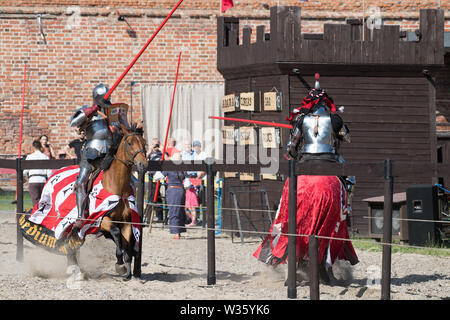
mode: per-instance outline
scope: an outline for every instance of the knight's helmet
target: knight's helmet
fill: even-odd
[[[94,87],[92,94],[93,98],[93,102],[99,106],[103,108],[106,108],[108,104],[109,105],[111,104],[110,101],[110,97],[107,97],[109,98],[105,100],[104,98],[105,94],[110,90],[102,83]]]
[[[302,147],[300,151],[303,156],[311,157],[318,156],[323,157],[330,156],[330,159],[334,159],[340,162],[344,162],[338,151],[339,143],[336,138],[337,136],[333,129],[332,120],[332,115],[336,110],[333,100],[329,97],[325,90],[322,89],[319,81],[320,75],[316,72],[314,89],[310,90],[310,91],[303,101],[303,105],[310,109],[304,116],[301,128],[303,139]]]

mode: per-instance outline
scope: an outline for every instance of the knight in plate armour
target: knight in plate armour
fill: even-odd
[[[345,162],[339,151],[340,144],[343,142],[350,142],[350,134],[347,126],[342,119],[336,112],[337,110],[332,98],[320,87],[319,76],[316,72],[315,79],[316,79],[314,88],[308,93],[302,101],[302,105],[294,110],[287,119],[291,122],[293,128],[290,133],[290,137],[286,146],[286,150],[289,158],[297,159],[301,162],[315,160],[336,162],[341,163]],[[338,176],[347,191],[348,195],[349,207],[351,206],[356,180],[355,176]],[[348,216],[348,226],[350,226],[350,213]],[[342,106],[340,111],[343,112]]]
[[[333,101],[320,86],[318,73],[315,75],[316,80],[314,88],[305,96],[300,107],[295,109],[287,120],[291,121],[293,128],[290,134],[290,138],[286,148],[288,155],[295,159],[299,159],[301,162],[309,160],[322,160],[342,163],[345,161],[339,153],[340,142],[350,142],[349,128],[345,125],[342,119],[336,112],[336,107]]]
[[[103,84],[99,84],[93,90],[93,104],[90,108],[87,104],[76,110],[71,117],[70,122],[71,127],[77,127],[81,130],[84,130],[86,134],[86,141],[81,151],[81,159],[79,164],[80,170],[74,186],[76,197],[78,219],[82,218],[86,209],[87,203],[87,184],[90,174],[96,169],[100,168],[105,157],[108,153],[113,144],[113,137],[112,130],[121,129],[110,125],[107,118],[108,110],[112,106],[109,98],[105,100],[104,97],[109,89]],[[121,122],[125,124],[127,123],[126,119],[121,119]]]

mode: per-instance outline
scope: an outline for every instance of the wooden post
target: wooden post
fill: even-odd
[[[155,208],[153,202],[151,202],[153,198],[154,187],[153,184],[153,175],[149,175],[149,180],[147,192],[147,198],[149,202],[147,204],[146,210],[144,211],[148,213],[148,209],[150,205],[151,207],[151,209],[149,219],[148,233],[151,233],[154,214]]]
[[[138,173],[137,196],[137,209],[141,219],[142,223],[144,219],[144,211],[145,177],[145,170],[139,170]],[[142,251],[143,241],[143,225],[141,225],[141,231],[139,235],[139,253],[135,256],[133,276],[140,278],[141,274]]]
[[[319,281],[319,276],[318,245],[318,241],[316,235],[310,235],[308,243],[309,267],[309,271],[310,293],[310,300],[320,300]]]
[[[391,270],[391,252],[392,232],[392,217],[393,195],[393,187],[392,164],[391,160],[387,159],[385,162],[385,182],[384,205],[383,233],[383,237],[382,266],[381,293],[381,300],[390,300],[390,292]]]
[[[17,233],[16,256],[16,261],[23,262],[23,238],[19,224],[19,220],[20,216],[23,212],[23,172],[21,162],[21,158],[16,158],[16,187],[17,197],[16,202],[16,223]]]
[[[297,176],[295,173],[295,160],[291,159],[289,162],[289,202],[288,225],[288,233],[290,234],[288,237],[288,298],[293,299],[297,298],[296,281],[296,270],[297,262],[296,251],[297,235],[296,237],[297,229]]]
[[[216,284],[215,252],[215,209],[214,186],[214,176],[215,174],[212,168],[212,164],[207,162],[207,208],[208,212],[207,217],[207,264],[208,264],[207,268],[208,272],[207,277],[207,284],[212,285]]]

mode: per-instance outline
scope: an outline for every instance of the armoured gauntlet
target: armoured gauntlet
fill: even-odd
[[[292,123],[294,129],[291,131],[290,136],[289,142],[287,143],[286,148],[287,153],[292,159],[296,159],[298,155],[298,146],[300,142],[302,134],[300,129],[303,122],[303,115],[298,115]]]

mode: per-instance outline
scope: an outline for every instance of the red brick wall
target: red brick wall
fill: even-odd
[[[63,1],[49,0],[11,0],[0,2],[0,147],[0,156],[7,154],[17,154],[20,119],[23,67],[27,63],[27,75],[24,118],[23,152],[29,152],[32,140],[42,134],[47,134],[56,151],[75,137],[74,129],[69,127],[69,119],[74,110],[82,105],[91,103],[91,89],[100,82],[112,85],[177,1],[121,0],[102,1],[98,0]],[[180,81],[191,82],[224,81],[216,69],[216,18],[220,13],[220,0],[197,1],[186,0],[181,6],[112,95],[112,101],[130,103],[130,81],[143,82],[173,82],[175,74],[178,52],[183,49],[183,57],[179,77]],[[302,32],[323,32],[323,24],[329,22],[343,23],[346,17],[360,17],[362,0],[312,0],[308,3],[293,0],[279,1],[280,5],[302,5]],[[366,6],[378,5],[385,23],[400,24],[404,29],[413,30],[417,28],[419,8],[436,8],[438,0],[382,0],[366,0]],[[277,1],[234,0],[235,7],[226,12],[226,16],[237,16],[243,18],[243,23],[252,26],[263,24],[268,25],[269,11],[263,8],[263,4],[276,5]],[[134,89],[133,104],[133,119],[141,120],[139,95],[140,89],[139,83]],[[117,9],[126,16],[127,21],[136,32],[138,38],[129,38],[127,23],[118,21]],[[43,44],[36,21],[36,14],[47,14],[42,19],[47,45]],[[450,31],[449,14],[450,0],[441,0],[441,7],[446,9],[446,30]],[[67,6],[80,6],[80,16],[78,21]],[[71,30],[67,25],[75,25]]]
[[[169,8],[174,6],[179,0],[77,0],[3,0],[1,5],[8,6],[32,6],[36,7],[49,6],[68,6],[72,5],[85,6],[98,6],[114,8]],[[240,10],[255,10],[262,9],[263,4],[267,4],[271,6],[280,5],[300,5],[306,10],[320,11],[325,10],[333,10],[337,11],[342,10],[351,11],[355,11],[362,7],[363,1],[347,0],[311,0],[308,2],[302,2],[299,0],[267,0],[263,1],[255,0],[233,0],[235,7],[235,11]],[[436,8],[439,0],[365,0],[366,6],[375,5],[381,8],[385,12],[394,12],[415,11],[421,8]],[[185,0],[179,8],[188,9],[215,10],[220,8],[220,0]],[[447,0],[440,1],[442,9],[448,8],[449,4]]]

